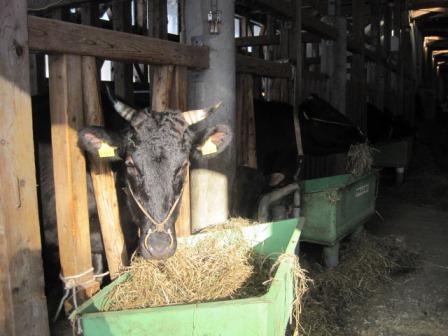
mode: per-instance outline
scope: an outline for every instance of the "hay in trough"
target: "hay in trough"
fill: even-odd
[[[350,309],[358,309],[359,305],[372,293],[376,291],[381,285],[391,280],[391,276],[414,270],[418,264],[418,254],[408,248],[402,239],[393,236],[382,238],[364,235],[359,241],[353,242],[344,248],[341,252],[341,262],[339,266],[333,269],[325,269],[316,263],[311,267],[310,274],[313,281],[313,285],[304,300],[304,306],[302,316],[302,325],[305,334],[314,336],[339,335],[346,335],[343,329],[344,316],[350,315]]]
[[[260,296],[266,293],[280,263],[284,261],[293,263],[293,276],[295,288],[294,316],[297,324],[299,323],[299,315],[301,311],[301,299],[307,288],[307,278],[304,272],[300,267],[297,256],[285,254],[279,256],[275,263],[267,256],[254,253],[248,242],[244,240],[240,230],[227,230],[210,234],[204,234],[207,238],[197,240],[195,244],[180,243],[174,256],[164,261],[145,260],[139,256],[134,257],[130,266],[123,271],[128,274],[128,279],[115,286],[109,294],[102,307],[102,311],[113,311],[163,306],[167,305],[204,302],[219,300],[236,299]]]
[[[367,143],[360,143],[362,144],[351,145],[349,150],[347,154],[347,159],[346,168],[347,172],[355,176],[360,176],[365,174],[371,171],[371,167],[373,163],[373,151],[376,150]]]

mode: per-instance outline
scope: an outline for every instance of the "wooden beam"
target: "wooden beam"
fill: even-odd
[[[238,54],[236,57],[236,73],[248,73],[263,77],[284,78],[291,78],[292,74],[292,66],[288,63],[279,63],[271,61],[267,61],[256,57],[246,56]]]
[[[322,41],[321,37],[318,36],[314,34],[307,32],[302,32],[302,43],[320,43],[321,39]]]
[[[302,29],[307,31],[320,37],[324,39],[336,41],[338,35],[334,27],[321,21],[318,19],[306,15],[302,15]]]
[[[337,34],[332,26],[324,23],[317,18],[309,16],[307,13],[303,12],[302,11],[301,16],[302,23],[301,24],[303,30],[307,31],[325,39],[336,40]],[[287,2],[283,0],[272,1],[266,0],[256,0],[256,4],[262,8],[267,9],[273,13],[287,18],[292,20],[296,20],[295,16],[294,7],[295,9],[294,2]]]
[[[0,183],[1,187],[0,200],[0,334],[7,336],[34,335],[49,335],[48,321],[41,253],[41,245],[37,197],[36,192],[36,179],[30,91],[29,54],[27,43],[28,35],[27,30],[26,1],[22,0],[14,1],[0,0],[0,151]]]
[[[108,163],[98,159],[99,158],[90,155],[90,173],[92,180],[104,246],[108,266],[111,279],[115,279],[119,275],[119,271],[128,264],[128,257],[120,220],[114,174]],[[97,71],[96,61],[94,57],[84,56],[82,59],[82,73],[83,93],[84,113],[87,126],[88,125],[104,126],[104,122],[99,91],[99,83]]]
[[[28,16],[29,44],[30,49],[50,53],[58,53],[91,56],[126,62],[142,63],[166,65],[170,64],[187,66],[191,68],[204,69],[209,67],[208,47],[202,46],[192,46],[121,32],[116,32],[99,28],[86,26],[32,16]]]
[[[83,124],[83,113],[81,65],[81,57],[70,55],[61,55],[59,56],[50,56],[49,68],[50,72],[50,98],[51,128],[56,209],[60,260],[64,277],[75,276],[72,285],[85,287],[87,296],[93,295],[99,288],[99,284],[94,280],[92,266],[86,178],[86,168],[84,156],[78,145],[78,136],[77,132]],[[83,292],[80,299],[85,299]]]
[[[77,6],[84,3],[91,2],[91,0],[61,0],[57,1],[51,0],[27,0],[28,8],[29,11],[45,11],[51,9],[58,8],[66,6]]]
[[[436,1],[424,0],[412,0],[408,5],[408,9],[415,10],[423,9],[427,8],[444,7],[448,7],[448,2],[443,0]]]
[[[279,45],[280,43],[280,35],[269,36],[267,35],[260,35],[262,36],[257,36],[243,37],[235,38],[236,47],[256,46],[271,45]]]

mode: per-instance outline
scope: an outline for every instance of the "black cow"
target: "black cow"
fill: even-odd
[[[293,115],[293,107],[289,104],[277,102],[268,102],[260,100],[254,100],[256,132],[257,160],[258,171],[240,167],[237,172],[236,187],[234,199],[238,200],[233,208],[234,215],[253,217],[257,210],[257,204],[261,194],[271,192],[292,183],[300,165],[301,159],[298,155],[295,135]],[[347,152],[352,144],[365,142],[366,138],[359,128],[327,102],[315,95],[311,95],[300,105],[299,116],[304,154],[316,156]]]
[[[124,186],[126,202],[132,220],[139,228],[140,236],[138,244],[141,255],[146,258],[165,259],[174,254],[177,244],[174,224],[177,218],[190,155],[200,159],[203,155],[214,156],[225,150],[231,139],[230,129],[225,125],[217,125],[204,131],[193,131],[190,126],[206,118],[219,108],[219,104],[207,109],[183,112],[177,111],[154,112],[147,108],[138,110],[128,106],[109,93],[114,109],[130,124],[122,133],[116,133],[101,127],[86,127],[79,131],[79,144],[81,148],[99,159],[121,163],[124,169],[120,169],[118,173],[119,186]],[[51,178],[44,168],[41,172],[41,190],[44,216],[50,216],[44,222],[46,239],[54,240],[49,233],[55,226],[55,215],[51,216],[51,212],[45,204],[53,204],[54,190]],[[89,212],[91,216],[96,211],[89,181]],[[51,166],[49,159],[42,156],[40,166]],[[92,242],[93,251],[101,247],[98,243]],[[93,228],[93,239],[98,231]]]
[[[277,102],[269,102],[256,100],[254,104],[255,111],[256,134],[258,167],[264,174],[271,175],[271,185],[276,185],[278,181],[282,180],[282,176],[292,178],[297,171],[298,157],[293,118],[293,107],[289,104]],[[313,156],[347,152],[352,144],[365,142],[366,138],[356,125],[327,102],[315,95],[311,95],[299,106],[299,118],[301,129],[301,136],[304,154]]]
[[[370,142],[374,144],[396,140],[401,140],[404,138],[415,136],[416,128],[411,126],[409,122],[404,117],[402,114],[394,116],[391,111],[386,108],[381,110],[371,103],[367,103],[367,134]]]

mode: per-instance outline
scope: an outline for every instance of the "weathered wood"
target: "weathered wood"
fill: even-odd
[[[303,49],[302,51],[303,45],[301,40],[302,34],[302,18],[303,18],[301,9],[302,5],[302,0],[297,0],[294,2],[295,6],[295,20],[296,60],[296,64],[294,82],[294,111],[293,116],[296,141],[297,149],[299,157],[303,156],[303,148],[301,136],[301,129],[298,114],[299,107],[302,102],[303,98]]]
[[[119,210],[116,190],[114,174],[107,162],[100,161],[97,157],[90,156],[90,174],[92,179],[104,246],[111,279],[116,278],[123,267],[128,264],[128,258],[122,229],[120,222]],[[100,126],[104,125],[104,120],[102,112],[99,90],[99,86],[95,58],[86,56],[82,57],[82,72],[83,92],[84,114],[87,125],[95,125]]]
[[[259,36],[255,36],[243,37],[235,38],[236,47],[257,46],[272,45],[276,45],[280,44],[280,35],[269,36],[265,35],[261,35]]]
[[[302,15],[302,29],[303,29],[324,39],[331,40],[335,41],[338,37],[333,26],[318,20],[318,19],[306,15]]]
[[[10,1],[0,0],[0,144],[0,159],[2,163],[0,170],[0,328],[0,335],[11,336],[32,335],[30,336],[49,335],[47,310],[44,289],[38,209],[36,190],[36,180],[30,92],[29,53],[27,43],[27,31],[26,0]]]
[[[63,277],[76,276],[85,273],[74,280],[74,285],[85,287],[87,296],[91,295],[100,288],[93,276],[93,270],[89,272],[92,268],[86,177],[86,167],[83,154],[77,144],[78,140],[77,132],[83,124],[83,112],[81,66],[81,57],[69,55],[50,56],[49,68],[50,72],[50,103],[52,144],[57,223],[58,229],[59,251]]]
[[[134,99],[133,88],[133,66],[134,65],[115,61],[112,63],[114,87],[115,94],[120,97],[129,104],[133,104]],[[124,2],[120,0],[114,0],[112,3],[112,11],[113,27],[115,31],[125,32],[127,33],[131,32],[131,4],[128,2]]]
[[[29,48],[38,51],[44,51],[50,53],[60,53],[91,56],[126,62],[138,62],[152,64],[170,64],[186,66],[192,68],[204,69],[209,67],[208,47],[202,46],[190,46],[168,41],[121,32],[116,32],[104,29],[31,16],[28,16],[29,34]]]
[[[366,129],[366,96],[367,90],[365,70],[365,58],[364,54],[367,48],[362,47],[359,54],[353,54],[350,72],[351,83],[350,87],[352,91],[348,93],[348,102],[347,115],[358,125],[364,130]],[[363,1],[352,0],[352,5],[353,27],[352,35],[355,45],[364,46],[365,9],[365,5]]]
[[[414,10],[427,8],[444,7],[448,7],[448,3],[446,1],[442,0],[432,0],[434,1],[426,0],[414,0],[409,3],[408,8]]]
[[[166,66],[158,66],[153,69],[154,73],[153,80],[152,110],[158,112],[164,111],[168,109],[172,109],[187,110],[187,77],[186,68],[182,67]],[[191,234],[190,210],[190,192],[189,173],[187,173],[187,178],[185,182],[178,220],[177,220],[175,225],[176,229],[176,233],[179,237],[183,236],[187,236]]]
[[[246,73],[253,74],[258,76],[278,78],[291,78],[292,74],[292,66],[288,63],[280,63],[272,61],[267,61],[259,58],[237,54],[236,59],[236,73]]]
[[[236,89],[236,117],[237,165],[249,167],[256,169],[257,167],[255,121],[253,97],[253,79],[251,75],[247,74],[237,74]]]
[[[346,100],[347,60],[347,26],[345,18],[334,16],[329,16],[324,19],[327,20],[334,26],[336,31],[338,34],[338,39],[335,41],[323,41],[321,45],[322,55],[322,61],[321,68],[323,72],[329,75],[329,102],[341,113],[346,114]]]
[[[325,23],[315,18],[308,15],[307,13],[303,12],[301,15],[302,25],[302,29],[310,33],[312,33],[320,37],[331,40],[336,40],[337,36],[332,26]],[[294,20],[296,19],[294,9],[295,7],[294,2],[287,2],[283,0],[272,1],[266,0],[257,0],[256,4],[262,8],[272,11],[272,13]]]
[[[318,43],[321,41],[321,37],[318,36],[308,32],[302,32],[302,43]]]

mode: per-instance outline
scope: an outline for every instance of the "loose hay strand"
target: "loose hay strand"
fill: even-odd
[[[102,307],[102,311],[113,311],[144,308],[185,303],[195,303],[227,299],[238,299],[259,296],[265,294],[273,280],[279,266],[284,263],[291,263],[294,293],[293,312],[293,317],[295,324],[294,335],[298,335],[300,329],[300,315],[302,311],[302,299],[308,289],[309,280],[305,272],[300,266],[298,256],[290,254],[281,254],[274,263],[273,256],[265,256],[255,253],[243,237],[240,230],[228,230],[221,232],[216,232],[205,239],[198,240],[195,245],[180,244],[174,256],[164,261],[146,260],[139,256],[134,256],[130,266],[123,271],[128,274],[128,279],[115,286],[108,295]]]
[[[418,266],[418,253],[409,249],[403,240],[395,236],[381,237],[366,235],[359,240],[351,243],[341,254],[341,263],[336,269],[324,269],[315,263],[310,271],[313,284],[310,290],[304,299],[302,319],[302,324],[305,335],[320,336],[328,336],[345,335],[341,329],[344,317],[349,316],[352,309],[358,309],[358,304],[379,288],[380,284],[390,281],[393,275],[411,271]]]
[[[369,172],[371,169],[373,162],[373,153],[375,149],[367,143],[360,143],[362,144],[351,145],[347,155],[346,171],[355,176],[360,176]]]

